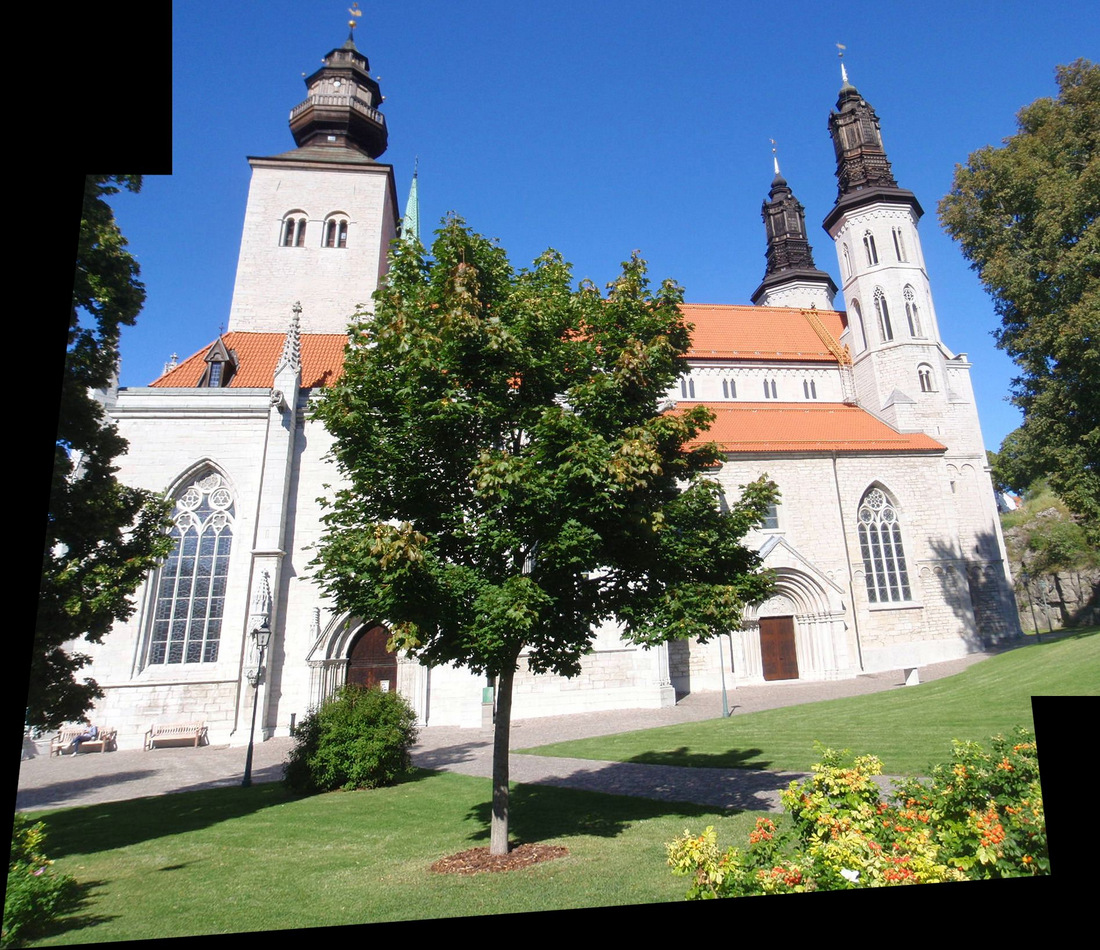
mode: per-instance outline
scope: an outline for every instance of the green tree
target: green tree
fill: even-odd
[[[966,166],[957,166],[952,190],[939,204],[940,219],[948,233],[957,240],[992,297],[1003,325],[994,333],[998,343],[1016,362],[1022,374],[1013,382],[1013,401],[1024,410],[1024,426],[1010,437],[1015,476],[1048,474],[1053,487],[1082,520],[1094,543],[1100,542],[1100,331],[1100,150],[1100,68],[1084,59],[1056,69],[1059,97],[1039,99],[1017,113],[1018,131],[999,148],[987,146],[970,155]]]
[[[131,595],[158,558],[167,554],[166,506],[156,495],[119,484],[113,460],[128,447],[109,421],[95,392],[109,389],[117,367],[120,327],[133,324],[145,298],[137,263],[125,249],[126,243],[104,198],[124,188],[137,193],[141,176],[90,176],[86,178],[43,558],[28,700],[28,722],[48,729],[82,717],[102,692],[90,677],[78,683],[75,674],[89,662],[87,655],[67,650],[65,645],[80,638],[99,643],[112,625],[133,613]]]
[[[503,249],[451,218],[438,233],[430,261],[419,244],[396,246],[387,280],[375,296],[375,315],[359,317],[339,383],[325,393],[318,412],[335,438],[333,453],[345,482],[331,501],[317,562],[318,578],[342,610],[389,624],[392,647],[408,649],[426,664],[459,663],[496,680],[491,851],[508,852],[508,747],[513,678],[522,652],[531,670],[574,676],[593,641],[593,624],[617,620],[631,641],[650,645],[670,638],[709,637],[738,627],[744,602],[765,598],[772,584],[740,540],[763,516],[776,491],[765,479],[745,487],[741,498],[728,503],[705,473],[718,461],[719,451],[697,439],[712,417],[703,406],[666,414],[658,408],[682,371],[691,334],[680,314],[681,290],[670,281],[651,294],[643,261],[635,254],[605,297],[588,281],[574,289],[569,265],[549,250],[528,270],[514,272]]]

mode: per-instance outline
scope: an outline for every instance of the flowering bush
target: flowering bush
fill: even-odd
[[[667,845],[672,872],[693,876],[688,899],[925,883],[1048,873],[1049,866],[1034,739],[1028,731],[1018,728],[1013,738],[994,737],[988,754],[976,742],[956,743],[953,763],[932,767],[929,780],[911,779],[902,782],[888,804],[874,778],[882,773],[881,761],[870,755],[852,758],[846,753],[824,748],[810,778],[805,783],[793,782],[780,797],[787,815],[781,827],[769,818],[759,818],[745,850],[720,851],[712,827],[699,836],[685,835]]]
[[[52,862],[44,856],[45,826],[41,823],[32,823],[24,814],[16,813],[14,825],[4,906],[1,944],[4,948],[18,946],[64,912],[75,899],[77,886],[71,877],[56,874],[51,868]]]

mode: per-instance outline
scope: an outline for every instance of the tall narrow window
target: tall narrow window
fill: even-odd
[[[804,391],[804,395],[807,400],[817,400],[816,382],[812,379],[807,379],[803,381]]]
[[[295,219],[287,218],[284,223],[284,228],[281,243],[282,246],[292,246],[294,237],[295,227]]]
[[[905,310],[911,337],[918,338],[924,336],[921,324],[920,317],[917,305],[915,292],[911,285],[906,285],[903,292],[905,304]]]
[[[883,342],[889,342],[893,340],[893,334],[888,305],[884,294],[881,288],[876,288],[874,295],[874,305],[878,321],[880,336]]]
[[[736,381],[731,379],[723,380],[723,396],[727,399],[737,399],[736,385]]]
[[[306,234],[306,218],[298,219],[295,240],[295,246],[300,247],[304,246]]]
[[[884,603],[912,600],[904,553],[897,509],[885,492],[877,487],[865,492],[858,509],[858,532],[868,597],[870,603]]]
[[[921,364],[918,368],[918,377],[920,388],[922,392],[930,392],[934,391],[933,377],[931,367],[926,364]]]
[[[337,241],[337,246],[341,248],[346,248],[347,244],[348,224],[346,220],[342,220],[338,222]]]
[[[336,220],[333,219],[328,221],[326,225],[324,242],[325,246],[330,248],[335,247],[336,235],[336,230],[337,224]]]
[[[224,607],[234,516],[233,496],[223,478],[216,473],[208,472],[197,477],[177,498],[173,514],[173,526],[170,533],[175,545],[159,572],[148,654],[148,664],[167,664],[211,662],[217,661]]]
[[[684,399],[695,399],[695,392],[694,381],[692,377],[688,376],[686,377],[682,377],[680,382],[681,386],[681,394]]]
[[[845,242],[842,246],[842,266],[844,273],[844,277],[848,278],[852,276],[852,268],[851,261],[847,244]]]
[[[856,352],[861,352],[867,347],[866,334],[860,305],[858,300],[852,299],[850,310],[854,318],[852,322],[853,330],[855,338]]]
[[[766,379],[763,381],[764,395],[764,399],[773,399],[777,398],[777,394],[776,381],[773,379]]]
[[[896,257],[899,262],[906,262],[907,258],[905,248],[903,230],[899,227],[895,227],[892,231],[894,247],[895,247]]]
[[[863,236],[863,242],[868,266],[875,266],[878,262],[878,258],[874,235],[869,229]]]

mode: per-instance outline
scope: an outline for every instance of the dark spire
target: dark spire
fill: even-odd
[[[369,60],[356,47],[350,31],[348,38],[341,47],[332,50],[322,59],[323,67],[305,79],[308,92],[306,100],[294,107],[290,115],[290,127],[298,147],[312,146],[352,148],[374,159],[383,154],[387,146],[388,134],[384,117],[379,110],[382,100],[378,82],[369,75]]]
[[[794,280],[818,282],[828,285],[834,295],[837,287],[826,273],[816,268],[806,232],[804,209],[779,171],[778,160],[774,159],[775,173],[767,199],[762,206],[762,216],[767,234],[766,271],[764,279],[751,298],[754,304],[758,303],[771,287]]]
[[[923,212],[913,193],[898,186],[885,150],[881,134],[879,118],[872,107],[849,81],[845,67],[842,62],[842,84],[835,109],[830,113],[828,124],[837,162],[838,196],[834,207],[824,221],[827,230],[842,212],[872,201],[889,201],[912,204],[919,219]]]
[[[845,81],[840,91],[836,107],[829,116],[829,129],[837,159],[838,200],[851,192],[868,187],[898,188],[883,145],[878,116],[854,86]]]

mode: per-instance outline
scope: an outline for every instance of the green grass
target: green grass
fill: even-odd
[[[295,798],[277,784],[186,793],[39,814],[48,826],[47,853],[56,859],[55,870],[73,875],[83,887],[85,904],[36,946],[127,940],[683,900],[686,887],[665,865],[664,843],[684,832],[714,824],[725,841],[743,840],[755,821],[754,813],[732,815],[706,808],[540,786],[514,786],[512,797],[513,840],[565,845],[568,856],[510,873],[469,876],[432,874],[428,867],[439,858],[488,843],[490,781],[456,774],[420,772],[414,779],[393,788]]]
[[[1100,695],[1100,631],[1095,630],[1017,649],[985,660],[954,676],[913,687],[902,687],[886,692],[614,735],[552,744],[522,751],[541,755],[681,766],[808,771],[815,760],[814,742],[880,756],[887,774],[922,774],[931,762],[949,760],[952,739],[983,740],[1021,724],[1032,728],[1031,695]]]

